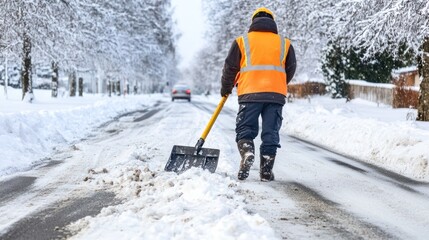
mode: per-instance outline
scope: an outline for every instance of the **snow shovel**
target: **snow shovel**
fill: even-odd
[[[228,97],[229,96],[224,96],[219,103],[200,138],[197,142],[195,147],[174,145],[169,159],[165,167],[165,171],[172,171],[177,173],[181,173],[193,167],[201,168],[209,170],[212,173],[214,173],[217,167],[220,150],[218,149],[202,148],[206,138],[213,125],[224,105]]]

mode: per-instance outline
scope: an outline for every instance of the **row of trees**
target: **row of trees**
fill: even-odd
[[[357,55],[364,48],[362,59],[374,58],[378,54],[387,53],[395,58],[399,56],[400,50],[404,54],[413,53],[418,63],[422,78],[418,111],[418,120],[429,121],[429,2],[425,0],[353,0],[290,0],[282,1],[278,0],[251,2],[220,0],[216,1],[208,0],[202,0],[209,25],[207,29],[207,46],[196,58],[195,68],[189,70],[194,79],[203,87],[215,87],[219,85],[222,66],[228,50],[234,38],[246,32],[250,23],[251,15],[256,8],[263,6],[270,8],[274,11],[280,34],[291,39],[297,54],[299,72],[315,73],[320,72],[322,58],[333,49],[329,43],[335,43],[335,47],[347,51],[358,48]],[[202,74],[205,78],[201,79]]]
[[[105,84],[107,75],[122,79],[126,78],[131,82],[137,82],[148,91],[155,91],[161,88],[166,80],[177,74],[173,28],[170,2],[159,0],[121,0],[113,1],[91,0],[24,0],[16,1],[0,0],[0,54],[9,59],[21,62],[23,99],[32,99],[31,69],[34,62],[53,62],[52,66],[57,66],[69,72],[73,72],[81,68],[96,69],[99,81],[99,91]]]

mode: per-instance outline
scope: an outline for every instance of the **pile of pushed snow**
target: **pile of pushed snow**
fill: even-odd
[[[373,107],[373,114],[368,114],[371,110],[371,105],[361,109],[357,109],[357,104],[331,101],[335,105],[330,107],[326,102],[318,103],[319,99],[315,99],[312,104],[289,104],[285,106],[285,119],[282,130],[291,135],[299,137],[324,146],[339,152],[387,169],[412,178],[423,180],[429,180],[429,130],[418,127],[417,123],[412,121],[405,121],[405,115],[401,116],[401,121],[389,115],[396,111],[390,108],[381,108]]]
[[[68,226],[68,230],[77,235],[71,239],[276,239],[274,232],[267,222],[258,215],[251,215],[245,211],[244,198],[235,192],[238,188],[236,180],[217,174],[212,174],[201,169],[191,169],[180,175],[164,171],[146,157],[143,149],[136,149],[128,161],[121,165],[116,165],[109,169],[98,169],[88,176],[88,184],[97,185],[114,191],[119,198],[124,200],[122,204],[105,208],[96,217],[86,217]]]
[[[121,98],[103,98],[101,96],[95,99],[89,98],[90,100],[84,101],[85,98],[76,99],[77,103],[60,109],[63,99],[57,99],[58,103],[55,103],[50,106],[45,101],[40,101],[33,104],[27,104],[29,108],[36,108],[40,105],[43,110],[28,110],[26,105],[16,105],[20,108],[15,111],[4,112],[0,112],[0,150],[1,154],[0,171],[0,176],[23,170],[38,162],[43,158],[48,156],[56,149],[65,144],[69,144],[90,134],[96,127],[105,122],[112,119],[121,113],[144,107],[143,104],[154,104],[157,97],[144,96]],[[72,100],[68,100],[68,104]],[[10,104],[14,104],[12,100]]]

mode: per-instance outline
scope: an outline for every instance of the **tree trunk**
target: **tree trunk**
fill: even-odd
[[[51,94],[52,97],[55,98],[58,96],[58,71],[59,71],[58,67],[58,63],[54,61],[52,61],[52,73]]]
[[[31,39],[29,35],[25,32],[24,31],[23,38],[23,64],[21,77],[22,85],[22,99],[23,101],[26,97],[30,103],[33,99],[33,95],[31,74],[32,70],[31,53],[32,44],[31,43]]]
[[[69,76],[70,92],[70,97],[75,97],[76,95],[76,73],[73,71]]]
[[[78,86],[79,96],[83,96],[83,79],[84,78],[80,77],[78,83],[79,81],[79,88]]]
[[[422,61],[421,68],[422,68],[420,72],[422,73],[422,81],[420,85],[420,92],[418,108],[418,113],[417,120],[420,121],[429,121],[429,36],[427,36],[424,41],[423,46],[423,55],[421,61]]]
[[[121,96],[121,88],[120,81],[117,81],[115,85],[116,85],[116,94],[117,96]]]

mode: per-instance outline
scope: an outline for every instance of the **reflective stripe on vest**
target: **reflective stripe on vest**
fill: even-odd
[[[248,38],[247,34],[243,36],[244,48],[245,50],[246,66],[240,69],[240,72],[245,72],[259,70],[273,70],[285,73],[285,69],[282,67],[282,63],[284,59],[285,55],[285,39],[281,37],[281,53],[279,61],[280,65],[281,66],[269,65],[252,65],[251,62],[250,46]]]

